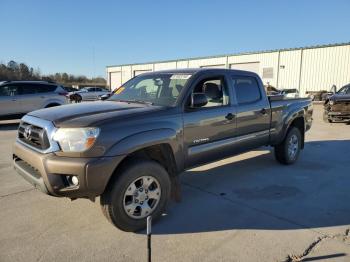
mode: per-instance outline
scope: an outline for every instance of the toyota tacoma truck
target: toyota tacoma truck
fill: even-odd
[[[272,145],[277,161],[286,165],[293,164],[298,158],[300,151],[304,146],[304,134],[311,127],[313,109],[310,99],[298,98],[287,99],[282,96],[267,96],[261,80],[257,74],[238,70],[201,68],[203,69],[181,69],[146,73],[133,78],[114,91],[113,95],[104,101],[68,105],[40,110],[29,113],[22,118],[18,130],[18,136],[13,149],[13,166],[22,177],[46,194],[57,197],[66,197],[71,199],[86,198],[93,200],[99,196],[102,210],[107,219],[122,231],[136,231],[145,227],[147,217],[151,215],[155,219],[162,214],[171,196],[178,200],[180,196],[178,175],[187,169],[263,146]]]

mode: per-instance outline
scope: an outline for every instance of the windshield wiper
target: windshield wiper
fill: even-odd
[[[141,100],[133,99],[125,100],[127,99],[118,99],[114,101],[120,102],[135,103],[146,104],[150,105],[154,105],[154,103],[153,102]]]

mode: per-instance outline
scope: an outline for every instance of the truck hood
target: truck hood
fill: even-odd
[[[104,101],[98,101],[96,102],[90,102],[66,105],[43,109],[31,112],[28,115],[51,121],[53,122],[56,127],[83,127],[92,126],[113,119],[127,117],[137,114],[144,114],[155,111],[164,110],[166,107],[145,104],[126,102]]]
[[[343,95],[339,94],[335,94],[331,96],[330,95],[329,99],[335,101],[339,102],[344,101],[349,102],[350,100],[350,95]]]

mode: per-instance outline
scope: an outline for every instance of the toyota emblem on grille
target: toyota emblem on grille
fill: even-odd
[[[29,139],[30,136],[32,131],[32,127],[33,126],[29,125],[25,127],[23,135],[25,139]]]

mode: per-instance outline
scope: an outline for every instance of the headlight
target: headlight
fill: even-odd
[[[86,150],[90,148],[94,143],[99,134],[100,130],[99,128],[60,128],[54,133],[53,140],[58,142],[63,152],[81,152]]]
[[[330,100],[329,103],[329,105],[334,105],[334,101],[332,100]]]

